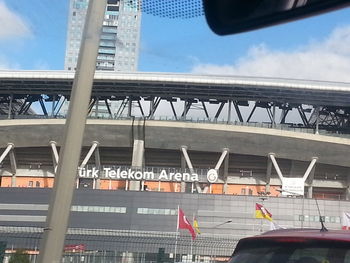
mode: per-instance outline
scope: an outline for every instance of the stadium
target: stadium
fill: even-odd
[[[320,228],[320,216],[329,229],[341,229],[341,214],[350,210],[350,183],[348,153],[350,144],[349,128],[350,84],[299,80],[155,73],[120,73],[96,72],[81,156],[65,249],[65,261],[70,262],[113,262],[117,258],[123,262],[171,262],[219,262],[229,257],[240,238],[270,230],[272,225],[287,228],[309,227]],[[16,248],[30,249],[35,259],[46,218],[50,192],[54,181],[65,120],[64,107],[69,99],[74,73],[63,71],[1,71],[0,76],[0,125],[1,129],[0,148],[1,199],[0,210],[0,236],[8,254]],[[177,207],[182,209],[191,223],[195,217],[201,233],[193,240],[187,230],[177,230]],[[272,214],[273,224],[267,220],[255,218],[255,203],[262,204]],[[111,101],[118,101],[119,108],[111,109]]]

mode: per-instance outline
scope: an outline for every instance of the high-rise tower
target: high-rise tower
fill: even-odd
[[[101,36],[96,68],[97,70],[118,71],[137,71],[141,18],[141,12],[139,8],[139,0],[108,0],[106,8],[105,17],[103,24],[103,31]],[[89,0],[70,0],[70,6],[68,20],[68,29],[66,46],[65,65],[65,70],[75,70],[82,36],[83,28]]]

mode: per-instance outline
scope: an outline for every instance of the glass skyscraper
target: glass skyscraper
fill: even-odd
[[[96,68],[97,70],[116,71],[137,71],[141,18],[141,12],[139,6],[139,0],[108,0],[103,25],[103,31],[101,36]],[[68,20],[68,29],[66,46],[65,65],[65,70],[75,70],[82,36],[83,28],[89,0],[70,0],[70,4]]]
[[[108,0],[106,8],[105,15],[98,53],[96,66],[96,70],[105,71],[136,71],[138,62],[140,31],[141,21],[140,0]],[[68,27],[66,44],[65,65],[65,70],[75,71],[82,37],[84,24],[88,6],[88,0],[70,0],[70,4],[68,20]],[[115,117],[121,102],[112,101],[97,101],[90,112],[90,116],[97,116]],[[66,115],[68,108],[68,101],[62,107],[61,113]],[[106,104],[108,102],[108,109]]]

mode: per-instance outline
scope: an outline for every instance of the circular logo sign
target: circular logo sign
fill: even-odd
[[[210,169],[207,173],[207,179],[209,183],[215,183],[218,179],[218,174],[216,170],[214,169]]]

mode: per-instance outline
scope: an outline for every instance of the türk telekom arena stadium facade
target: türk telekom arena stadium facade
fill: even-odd
[[[86,261],[88,251],[118,252],[123,260],[136,261],[155,253],[161,248],[169,260],[174,257],[174,236],[176,232],[177,206],[181,207],[189,218],[196,217],[202,234],[189,246],[189,234],[182,231],[181,236],[187,240],[177,251],[178,260],[185,261],[191,256],[200,261],[217,261],[228,256],[239,238],[270,229],[270,222],[254,218],[255,203],[262,203],[272,214],[275,223],[283,227],[320,227],[315,197],[319,203],[321,214],[329,228],[340,229],[342,212],[350,211],[349,136],[350,85],[346,83],[331,83],[296,80],[144,73],[96,73],[81,157],[81,164],[77,173],[76,187],[69,232],[75,243],[83,244]],[[62,111],[69,95],[74,73],[58,71],[0,71],[0,165],[1,184],[0,193],[0,229],[7,246],[33,248],[38,244],[29,241],[28,233],[40,233],[46,218],[50,190],[54,181],[65,120]],[[110,101],[119,101],[120,108],[111,108]],[[160,244],[152,246],[134,245],[141,243]],[[113,241],[107,240],[106,236],[114,237]],[[127,236],[129,241],[120,241]]]

